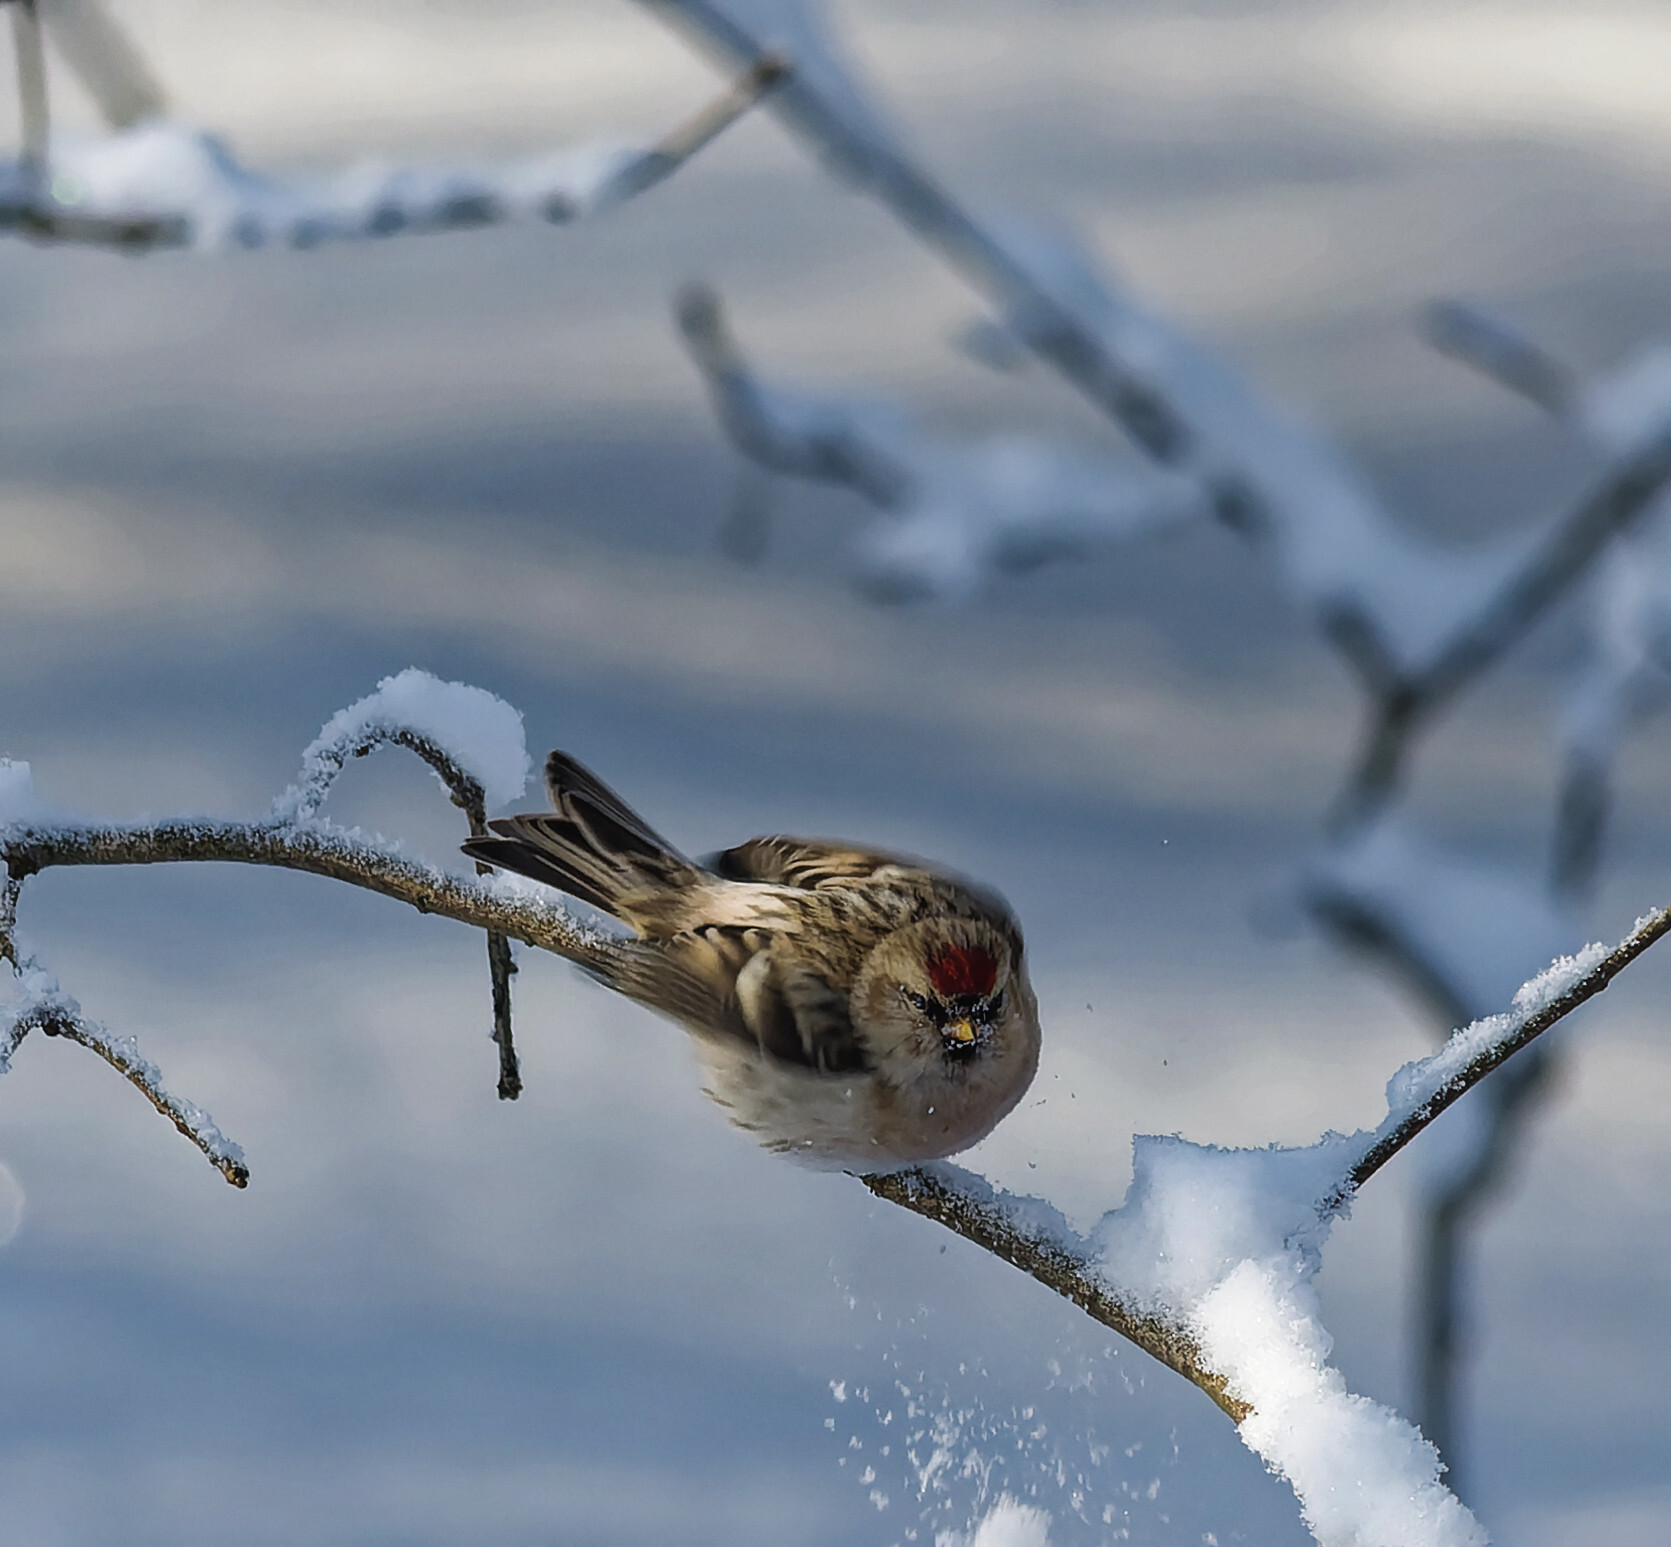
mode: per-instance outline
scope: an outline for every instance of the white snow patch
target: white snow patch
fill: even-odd
[[[1230,1392],[1254,1403],[1254,1411],[1239,1427],[1244,1441],[1295,1488],[1307,1524],[1322,1547],[1486,1547],[1487,1532],[1442,1482],[1438,1454],[1413,1426],[1389,1409],[1348,1391],[1341,1373],[1326,1364],[1332,1341],[1324,1328],[1309,1272],[1293,1253],[1239,1263],[1198,1305],[1190,1319],[1208,1363],[1228,1376]]]
[[[1000,1496],[985,1516],[970,1533],[940,1532],[935,1536],[935,1547],[1048,1547],[1051,1516],[1041,1509],[1023,1503],[1006,1494]]]
[[[326,177],[277,178],[244,168],[217,136],[160,118],[96,137],[57,136],[50,149],[49,208],[66,217],[129,223],[155,222],[171,237],[206,251],[277,244],[304,248],[329,240],[356,239],[473,225],[536,216],[563,222],[629,197],[654,177],[653,155],[618,143],[591,143],[496,165],[405,167],[367,161]],[[5,191],[11,203],[25,198],[21,182],[13,168]]]
[[[1387,1084],[1388,1115],[1380,1131],[1387,1131],[1424,1106],[1451,1080],[1476,1059],[1515,1036],[1527,1022],[1572,989],[1611,952],[1608,946],[1593,942],[1574,955],[1560,957],[1516,992],[1509,1012],[1484,1017],[1454,1032],[1443,1048],[1431,1056],[1403,1066]]]
[[[53,814],[39,798],[34,788],[30,764],[0,757],[0,828],[50,820]]]
[[[304,753],[302,776],[275,804],[274,816],[281,821],[302,821],[314,814],[347,758],[406,731],[422,737],[443,750],[460,769],[481,783],[488,806],[501,806],[522,796],[531,770],[520,712],[488,691],[455,682],[445,682],[415,667],[381,680],[376,691],[335,714]]]

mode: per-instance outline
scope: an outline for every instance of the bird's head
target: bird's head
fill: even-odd
[[[1018,971],[1018,943],[985,919],[936,917],[897,930],[877,945],[859,974],[853,993],[853,1014],[864,1032],[873,1064],[894,1083],[905,1084],[930,1075],[951,1078],[1005,1050],[1013,1027],[1033,1014],[1031,995]]]

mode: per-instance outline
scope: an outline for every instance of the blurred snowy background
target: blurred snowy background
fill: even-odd
[[[776,491],[773,547],[750,569],[716,551],[737,473],[673,323],[671,295],[693,276],[719,286],[750,349],[788,377],[892,393],[948,438],[1028,428],[1121,460],[1121,438],[1040,367],[998,376],[953,349],[972,296],[874,205],[840,191],[768,116],[752,115],[653,192],[596,220],[221,258],[0,246],[0,754],[29,759],[47,800],[105,815],[262,811],[329,714],[409,663],[492,689],[525,711],[531,744],[572,749],[692,851],[779,829],[848,834],[943,858],[1001,887],[1027,924],[1048,1039],[1034,1095],[968,1162],[1087,1221],[1121,1196],[1133,1130],[1252,1145],[1374,1122],[1387,1073],[1431,1046],[1431,1026],[1403,996],[1311,936],[1258,928],[1335,787],[1357,729],[1354,687],[1231,534],[1206,523],[1000,585],[963,609],[878,610],[846,584],[860,500],[798,484]],[[126,1031],[248,1151],[254,1182],[236,1194],[102,1065],[32,1040],[0,1092],[0,1538],[47,1547],[904,1542],[969,1531],[1004,1491],[1051,1514],[1050,1542],[1303,1543],[1295,1506],[1204,1397],[1012,1270],[835,1177],[802,1174],[728,1130],[702,1096],[682,1037],[548,960],[527,961],[517,985],[526,1095],[497,1103],[480,936],[308,877],[190,869],[47,876],[30,887],[23,929],[92,1014]],[[851,45],[945,181],[969,195],[1071,217],[1126,280],[1360,458],[1387,499],[1446,539],[1507,533],[1574,501],[1595,475],[1593,451],[1423,345],[1411,319],[1432,295],[1477,295],[1588,369],[1657,336],[1671,307],[1671,19],[1640,5],[1149,5],[1098,0],[863,0],[838,11]],[[1473,1253],[1464,1494],[1505,1544],[1635,1547],[1669,1538],[1671,1179],[1668,963],[1648,957],[1574,1027],[1563,1075]],[[680,40],[626,1],[128,0],[117,8],[183,113],[264,167],[524,155],[605,133],[652,139],[722,81]],[[1481,856],[1536,862],[1559,762],[1548,682],[1572,664],[1572,620],[1562,612],[1450,716],[1418,762],[1412,804],[1432,832]],[[1376,1181],[1328,1248],[1322,1293],[1352,1387],[1408,1407],[1408,1161]],[[1631,744],[1593,938],[1616,938],[1671,877],[1664,728]],[[444,860],[459,824],[417,762],[386,752],[347,773],[332,804]]]

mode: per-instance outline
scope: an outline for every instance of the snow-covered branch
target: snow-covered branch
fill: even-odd
[[[1327,1363],[1328,1344],[1311,1284],[1329,1228],[1367,1178],[1485,1076],[1595,993],[1671,926],[1671,908],[1645,918],[1620,946],[1564,958],[1519,990],[1509,1011],[1470,1024],[1433,1057],[1405,1067],[1388,1084],[1388,1117],[1372,1134],[1327,1135],[1312,1147],[1230,1151],[1162,1138],[1135,1139],[1134,1180],[1126,1201],[1082,1237],[1047,1203],[1006,1194],[957,1167],[939,1165],[862,1178],[876,1195],[931,1218],[1032,1275],[1200,1387],[1235,1421],[1247,1442],[1293,1483],[1308,1521],[1324,1541],[1469,1547],[1484,1541],[1473,1518],[1442,1485],[1437,1454],[1407,1423],[1351,1394]],[[0,1074],[31,1029],[81,1042],[116,1067],[238,1186],[248,1180],[241,1155],[200,1108],[173,1095],[132,1043],[91,1022],[17,941],[17,908],[27,879],[50,867],[214,861],[278,866],[330,877],[561,955],[609,981],[631,977],[632,942],[582,926],[532,882],[455,876],[405,857],[394,844],[334,826],[317,813],[346,760],[389,742],[422,755],[479,829],[489,802],[516,798],[529,769],[519,715],[491,695],[409,670],[334,717],[304,755],[302,774],[261,821],[233,822],[186,818],[126,825],[61,820],[39,802],[23,764],[0,764],[0,852],[7,878],[0,900],[0,954],[12,971],[0,1022]]]
[[[1369,1178],[1464,1093],[1595,994],[1671,927],[1671,908],[1647,916],[1612,952],[1598,946],[1559,961],[1519,990],[1510,1009],[1458,1030],[1439,1053],[1405,1067],[1388,1084],[1388,1118],[1372,1133],[1329,1134],[1310,1147],[1226,1151],[1167,1137],[1134,1140],[1134,1178],[1125,1202],[1082,1237],[1049,1204],[995,1190],[983,1180],[944,1164],[864,1180],[875,1194],[932,1219],[1019,1267],[1202,1388],[1236,1422],[1246,1442],[1293,1484],[1308,1523],[1320,1541],[1370,1547],[1481,1547],[1486,1535],[1443,1482],[1436,1448],[1391,1411],[1351,1394],[1332,1367],[1312,1283],[1330,1225]]]
[[[161,93],[131,46],[92,0],[48,0],[44,14],[62,54],[89,85],[112,127],[107,134],[89,137],[56,135],[49,124],[38,0],[12,3],[25,130],[23,152],[15,162],[0,163],[0,226],[43,240],[133,248],[185,245],[208,251],[276,245],[307,249],[323,242],[472,227],[533,218],[562,223],[610,209],[662,182],[782,80],[783,64],[767,52],[747,59],[737,82],[650,145],[600,140],[507,162],[418,167],[365,162],[328,177],[279,177],[242,166],[220,138],[167,117]]]
[[[1158,462],[1192,479],[1219,518],[1265,554],[1285,588],[1358,673],[1370,698],[1369,729],[1339,814],[1344,823],[1384,807],[1392,796],[1415,734],[1464,687],[1504,654],[1587,569],[1613,536],[1636,520],[1671,479],[1671,434],[1631,447],[1576,509],[1532,534],[1460,552],[1429,543],[1391,518],[1347,461],[1312,432],[1278,414],[1221,362],[1177,327],[1127,297],[1062,234],[978,215],[925,170],[830,40],[813,0],[642,0],[730,65],[775,51],[794,73],[769,108],[816,148],[823,163],[875,196],[992,301],[1002,331],[1054,367]]]
[[[682,334],[708,385],[721,424],[740,453],[768,472],[849,486],[882,514],[858,538],[860,588],[880,599],[963,600],[997,574],[1030,568],[1051,559],[1114,546],[1205,513],[1199,486],[1179,474],[1096,456],[1031,435],[1001,435],[956,441],[923,433],[894,407],[854,397],[801,392],[765,380],[752,368],[727,327],[717,294],[694,284],[681,295],[678,311]]]
[[[483,691],[411,670],[385,680],[378,691],[334,716],[304,755],[302,774],[263,820],[234,822],[188,818],[122,825],[65,820],[48,810],[35,795],[26,765],[0,761],[0,858],[6,869],[0,896],[0,957],[11,969],[11,997],[0,1017],[0,1053],[8,1056],[31,1028],[81,1042],[118,1068],[240,1187],[247,1178],[242,1162],[198,1109],[166,1093],[156,1069],[140,1058],[132,1043],[91,1022],[17,942],[18,909],[27,879],[47,868],[211,861],[277,866],[342,880],[487,931],[501,1097],[514,1097],[520,1088],[510,1024],[511,940],[517,939],[601,971],[613,960],[619,942],[576,921],[540,888],[501,878],[470,880],[415,862],[386,840],[350,831],[317,817],[318,807],[347,760],[385,743],[404,745],[423,757],[468,816],[472,835],[485,831],[486,806],[515,799],[526,783],[529,764],[519,714]]]
[[[83,1016],[74,1000],[63,994],[54,980],[33,962],[25,962],[15,976],[8,1002],[0,1006],[0,1075],[8,1071],[11,1058],[30,1030],[71,1040],[97,1054],[127,1079],[164,1116],[207,1157],[232,1186],[246,1187],[249,1175],[240,1147],[226,1138],[203,1108],[166,1090],[160,1070],[141,1055],[134,1038],[116,1036],[108,1028]]]

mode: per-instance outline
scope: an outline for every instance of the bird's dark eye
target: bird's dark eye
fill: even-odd
[[[907,989],[901,988],[901,995],[909,1005],[920,1012],[927,1012],[929,1002],[926,996]]]

